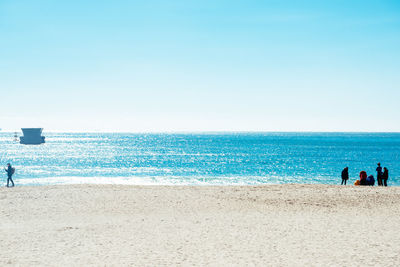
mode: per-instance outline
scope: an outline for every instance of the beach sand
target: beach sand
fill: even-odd
[[[351,265],[398,266],[400,262],[400,187],[391,188],[315,185],[218,186],[137,186],[115,185],[67,185],[63,186],[48,186],[0,188],[0,266],[8,264],[29,266],[36,265],[116,265],[158,266],[183,265],[240,266],[251,265],[264,266],[333,265],[346,266]]]

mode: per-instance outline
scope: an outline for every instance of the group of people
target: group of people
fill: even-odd
[[[381,163],[377,163],[378,167],[376,168],[377,176],[377,180],[378,186],[387,186],[387,181],[389,178],[389,172],[387,168],[385,166],[382,170]],[[367,185],[374,186],[375,184],[375,179],[373,175],[368,176],[366,172],[365,171],[361,171],[359,175],[360,179],[355,181],[354,185]],[[349,178],[348,167],[345,167],[342,171],[341,175],[342,181],[341,185],[346,185],[346,183]]]

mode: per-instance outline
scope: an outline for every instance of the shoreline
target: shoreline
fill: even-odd
[[[391,186],[383,189],[375,187],[310,184],[296,184],[244,186],[128,185],[89,185],[20,186],[13,188],[0,187],[0,203],[2,248],[0,252],[0,264],[31,265],[210,265],[373,265],[383,266],[396,265],[400,256],[400,234],[397,228],[400,223],[400,187]]]
[[[85,182],[45,183],[20,183],[22,179],[18,179],[13,179],[15,184],[15,188],[24,187],[22,188],[31,187],[36,188],[34,187],[71,186],[116,186],[139,187],[164,187],[162,186],[169,187],[230,187],[248,187],[281,186],[324,186],[342,187],[379,188],[400,188],[400,185],[398,185],[378,186],[375,182],[375,186],[363,185],[354,185],[354,183],[347,183],[347,185],[342,185],[338,182],[337,184],[321,183],[270,183],[248,184],[241,183],[223,184],[212,184],[205,182],[200,182],[197,184],[185,184],[173,183],[167,184],[159,183],[130,183],[131,181],[125,183],[120,181],[112,180],[115,178],[107,179],[109,178],[104,178],[105,181],[101,182],[91,182],[83,181]],[[4,181],[0,188],[5,187],[6,183]]]

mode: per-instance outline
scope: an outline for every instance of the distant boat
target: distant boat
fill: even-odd
[[[35,145],[45,143],[45,137],[43,136],[41,136],[43,129],[44,128],[22,128],[23,136],[20,137],[20,144],[31,145]]]

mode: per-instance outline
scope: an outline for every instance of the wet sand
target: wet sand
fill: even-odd
[[[116,265],[156,266],[185,265],[238,266],[255,265],[259,266],[338,265],[344,266],[353,265],[395,266],[400,264],[400,187],[390,187],[386,188],[368,187],[313,185],[220,186],[137,186],[115,185],[66,185],[62,186],[51,186],[0,188],[0,264],[31,266],[36,265]]]

